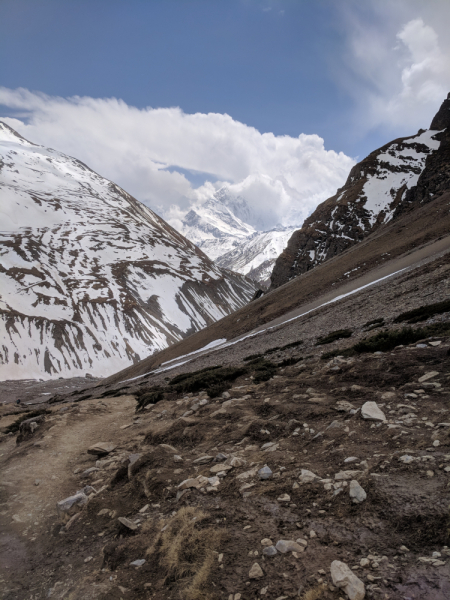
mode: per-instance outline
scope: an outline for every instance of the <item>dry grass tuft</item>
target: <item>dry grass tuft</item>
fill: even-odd
[[[311,588],[304,593],[301,598],[301,600],[320,600],[325,597],[324,593],[327,588],[326,584],[319,584],[313,588]]]
[[[165,577],[166,584],[179,582],[183,599],[188,600],[205,600],[212,597],[208,590],[208,583],[212,568],[217,559],[216,552],[224,532],[211,527],[199,528],[199,524],[209,515],[198,509],[191,507],[183,507],[175,515],[165,522],[163,531],[159,531],[154,537],[151,545],[147,551],[147,555],[157,555],[159,564]]]

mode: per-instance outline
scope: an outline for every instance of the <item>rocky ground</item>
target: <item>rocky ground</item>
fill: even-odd
[[[214,399],[204,392],[176,393],[169,387],[160,401],[137,413],[134,396],[119,396],[47,405],[48,414],[36,418],[36,426],[22,426],[20,436],[4,434],[1,442],[2,598],[8,599],[205,598],[243,599],[319,598],[442,599],[450,597],[450,413],[449,337],[435,336],[394,350],[323,360],[317,353],[308,358],[297,348],[288,353],[298,363],[277,370],[270,379],[257,384],[248,373],[235,380],[231,389]],[[13,418],[5,416],[0,424],[5,427]]]

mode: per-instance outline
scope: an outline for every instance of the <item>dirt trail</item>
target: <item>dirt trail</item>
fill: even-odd
[[[12,578],[14,585],[21,587],[21,581],[14,581],[14,572],[37,550],[32,546],[36,539],[48,532],[56,521],[56,502],[73,494],[80,488],[79,479],[72,473],[76,467],[86,469],[95,465],[96,457],[86,453],[87,448],[98,441],[113,441],[120,446],[126,434],[119,426],[132,421],[136,402],[132,396],[92,401],[65,407],[63,413],[58,409],[46,419],[44,435],[39,440],[35,438],[16,447],[15,436],[3,444],[0,456],[0,469],[2,476],[0,487],[1,501],[0,520],[2,532],[0,536],[0,572],[3,580]],[[0,421],[1,426],[6,425],[11,419],[7,417]]]

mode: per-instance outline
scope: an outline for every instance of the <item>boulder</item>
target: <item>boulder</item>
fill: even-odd
[[[332,562],[330,570],[333,583],[336,587],[343,589],[350,600],[363,600],[365,596],[365,588],[364,584],[346,564],[336,560]]]
[[[386,421],[386,417],[378,406],[376,402],[370,401],[364,404],[361,408],[361,414],[364,420],[373,420],[382,422]]]

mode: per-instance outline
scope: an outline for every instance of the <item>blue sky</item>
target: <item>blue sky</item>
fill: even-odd
[[[450,86],[449,45],[447,31],[450,3],[439,0],[363,0],[133,0],[1,0],[0,9],[0,84],[4,93],[0,97],[0,116],[35,141],[54,146],[87,161],[103,174],[128,187],[140,199],[163,212],[171,205],[184,206],[208,193],[194,195],[175,179],[176,171],[196,188],[206,180],[237,184],[259,169],[264,176],[264,160],[249,160],[248,173],[238,174],[200,158],[172,156],[141,141],[140,155],[147,153],[155,171],[160,161],[173,176],[166,194],[160,171],[158,182],[140,169],[122,174],[113,157],[106,164],[105,147],[116,143],[109,121],[110,141],[105,130],[96,130],[97,119],[90,115],[90,135],[82,121],[88,109],[69,97],[87,97],[98,113],[106,109],[100,99],[118,98],[129,108],[117,108],[116,127],[124,131],[133,113],[137,121],[145,108],[180,108],[184,116],[196,113],[226,115],[246,126],[246,145],[254,127],[258,132],[297,139],[300,134],[320,136],[325,142],[322,150],[316,145],[318,161],[330,150],[345,154],[327,167],[322,192],[308,184],[309,204],[297,189],[291,201],[305,204],[305,214],[345,178],[350,162],[397,136],[411,134],[428,124]],[[164,136],[171,144],[179,143],[170,131],[179,128],[179,114],[174,112],[165,129],[150,127],[148,135]],[[240,144],[235,132],[224,134],[219,131],[210,144],[214,148],[225,135],[233,135],[234,150]],[[303,179],[288,178],[283,190],[302,185]],[[282,181],[282,164],[277,175],[271,166],[267,172],[273,181]],[[39,96],[18,96],[16,88],[22,88]],[[194,123],[185,135],[199,135]],[[123,139],[114,152],[133,142]],[[142,191],[152,185],[156,191],[148,196]]]

